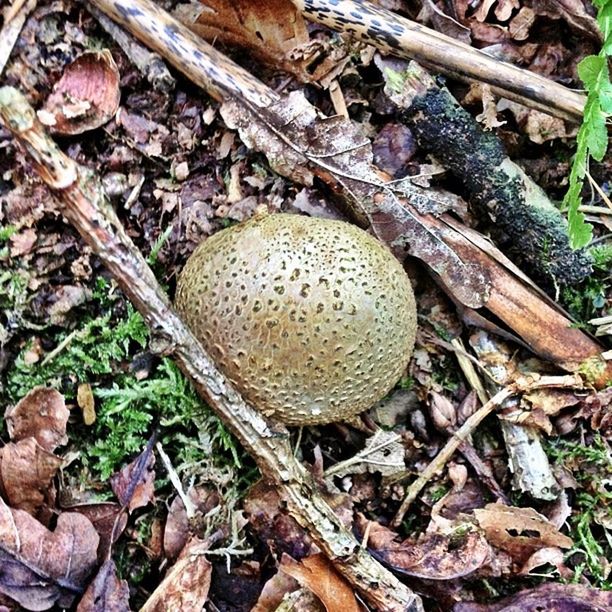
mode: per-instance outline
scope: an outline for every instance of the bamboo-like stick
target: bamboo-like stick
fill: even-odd
[[[152,335],[151,348],[154,352],[171,355],[184,373],[194,384],[198,392],[216,412],[253,457],[264,477],[275,484],[293,516],[307,532],[320,549],[332,560],[338,570],[372,607],[393,612],[423,611],[421,600],[387,570],[374,560],[345,527],[322,497],[314,480],[293,455],[286,429],[279,424],[270,424],[240,396],[175,312],[144,258],[128,236],[107,199],[100,183],[92,173],[65,156],[45,131],[25,97],[12,87],[0,88],[0,119],[27,151],[37,172],[57,197],[62,212],[113,275],[122,290],[146,320]]]
[[[464,43],[379,7],[366,0],[290,0],[301,11],[306,19],[320,23],[339,32],[345,32],[356,38],[373,45],[385,53],[418,61],[435,71],[463,81],[471,82],[476,81],[488,83],[496,94],[547,113],[577,122],[581,121],[586,100],[585,96],[546,78],[508,63],[500,61]]]

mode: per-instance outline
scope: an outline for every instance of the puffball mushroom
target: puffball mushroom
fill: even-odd
[[[321,424],[347,419],[369,408],[391,389],[407,366],[414,344],[416,328],[415,300],[410,282],[401,264],[384,245],[364,231],[345,222],[287,214],[258,215],[247,222],[220,231],[200,244],[188,260],[178,280],[176,309],[225,375],[251,404],[265,415],[291,425]]]

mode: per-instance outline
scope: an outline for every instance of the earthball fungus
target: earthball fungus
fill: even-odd
[[[385,246],[361,229],[344,222],[287,214],[259,215],[242,224],[220,231],[199,245],[187,262],[178,280],[176,309],[227,377],[251,404],[264,414],[290,425],[320,424],[347,419],[370,407],[391,389],[407,366],[414,343],[416,327],[415,302],[410,282],[400,263]]]

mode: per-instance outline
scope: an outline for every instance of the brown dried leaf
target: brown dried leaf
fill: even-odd
[[[32,250],[37,240],[37,232],[32,228],[28,228],[14,234],[10,238],[10,253],[11,257],[16,258],[30,253]]]
[[[539,612],[543,610],[547,612],[602,612],[612,609],[612,592],[604,592],[581,585],[566,585],[547,583],[533,589],[525,590],[494,604],[488,605],[468,603],[459,603],[454,606],[453,612]]]
[[[122,505],[132,511],[137,508],[145,506],[154,500],[154,487],[155,473],[154,469],[155,459],[153,452],[154,436],[148,442],[146,448],[139,456],[117,473],[112,476],[110,480],[111,487]]]
[[[55,85],[53,91],[38,114],[43,124],[49,126],[52,132],[67,135],[73,135],[97,128],[106,123],[114,116],[119,106],[120,97],[119,82],[119,72],[110,52],[106,49],[101,51],[89,51],[82,54],[66,67],[62,76]]]
[[[180,610],[184,612],[200,612],[207,600],[211,580],[212,566],[204,556],[205,548],[204,543],[197,538],[193,538],[186,546],[179,558],[169,571],[163,580],[140,610],[140,612],[164,612],[168,610]]]
[[[119,537],[123,532],[127,523],[127,517],[120,505],[114,502],[100,502],[96,503],[85,503],[62,508],[66,511],[79,513],[85,516],[93,525],[100,537],[100,541],[98,549],[98,558],[101,563],[108,556],[111,546]],[[110,539],[114,537],[113,543]]]
[[[279,570],[295,578],[300,584],[309,589],[321,600],[328,612],[360,612],[360,608],[351,587],[346,581],[335,569],[332,563],[323,554],[318,554],[307,557],[298,562],[286,554],[282,554]]]
[[[52,533],[25,511],[11,509],[0,499],[0,592],[16,600],[27,610],[46,610],[55,604],[65,608],[71,606],[75,596],[83,591],[86,579],[96,565],[96,554],[99,538],[91,523],[82,515],[74,513],[63,513],[59,515],[56,528]]]
[[[13,441],[19,441],[32,436],[43,449],[50,452],[61,445],[65,445],[68,441],[66,434],[66,426],[70,413],[65,404],[63,396],[56,390],[45,387],[38,387],[33,389],[12,408],[6,409],[5,418],[9,435]]]
[[[542,515],[530,508],[521,508],[506,506],[498,503],[488,505],[483,509],[476,509],[474,513],[477,521],[486,534],[487,540],[493,545],[507,552],[519,563],[525,563],[534,552],[542,548],[554,546],[562,548],[570,548],[573,544],[571,539],[558,531],[555,526]]]
[[[530,403],[533,409],[539,409],[549,416],[555,416],[562,410],[567,407],[574,406],[580,402],[580,398],[575,391],[566,389],[539,389],[527,392],[522,396],[522,400]]]
[[[43,449],[34,438],[28,438],[17,443],[9,443],[0,449],[0,489],[4,498],[16,509],[23,510],[34,516],[45,504],[50,505],[55,496],[53,478],[62,464],[62,459]]]
[[[319,63],[322,53],[322,44],[317,41],[310,41],[306,24],[299,10],[288,0],[267,0],[263,2],[256,0],[233,0],[230,4],[224,0],[206,0],[206,3],[196,1],[176,7],[174,15],[192,30],[209,41],[218,41],[230,46],[241,47],[271,66],[290,72],[303,81],[309,82],[315,80],[307,68],[315,62]],[[320,66],[317,66],[317,74],[321,74]]]
[[[88,382],[78,385],[77,394],[77,405],[81,408],[83,415],[83,421],[85,425],[90,426],[96,421],[95,401],[91,387]]]
[[[585,9],[585,3],[581,0],[527,0],[526,2],[538,15],[547,16],[553,19],[561,18],[575,31],[595,41],[599,44],[602,42],[602,34],[594,17],[589,14]]]
[[[268,612],[272,610],[276,610],[283,600],[286,594],[296,591],[299,587],[299,583],[292,577],[285,573],[279,571],[265,583],[255,606],[252,608],[251,612]]]
[[[190,521],[184,503],[180,497],[176,495],[170,506],[163,534],[163,548],[166,556],[172,560],[176,558],[186,545],[191,532]],[[200,486],[188,490],[187,495],[195,511],[192,519],[196,524],[209,512],[220,504],[221,499],[217,491]]]
[[[281,551],[286,552],[295,558],[300,558],[309,554],[314,546],[308,536],[295,520],[281,510],[281,500],[277,489],[262,480],[252,487],[244,503],[244,508],[250,524],[263,542],[267,543],[273,551]]]
[[[470,525],[462,524],[451,534],[432,533],[416,543],[408,540],[400,543],[396,541],[397,534],[389,529],[375,522],[369,522],[360,514],[357,525],[360,531],[364,534],[368,525],[368,548],[373,551],[376,557],[382,560],[396,571],[408,575],[431,580],[449,580],[469,575],[484,565],[489,559],[491,550],[483,536]]]
[[[571,569],[566,566],[564,562],[565,554],[559,547],[545,547],[534,552],[520,569],[519,574],[528,575],[531,571],[544,565],[549,564],[556,568],[560,575],[566,580],[570,580],[574,573]]]
[[[129,590],[127,581],[119,579],[114,562],[108,559],[100,568],[94,580],[89,586],[77,607],[77,612],[129,612]]]

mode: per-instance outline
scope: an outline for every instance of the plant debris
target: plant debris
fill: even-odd
[[[0,386],[5,428],[0,453],[0,606],[7,609],[146,610],[354,610],[413,606],[414,610],[478,612],[612,609],[612,510],[610,489],[612,425],[611,334],[610,159],[602,136],[609,118],[609,31],[599,30],[610,0],[487,0],[347,2],[280,0],[164,4],[190,31],[147,0],[136,0],[118,17],[123,2],[17,1],[2,8],[0,20],[0,117],[6,117],[8,91],[21,90],[31,105],[30,144],[13,122],[0,119]],[[354,222],[387,244],[403,263],[416,291],[419,326],[415,351],[394,390],[357,420],[288,430],[255,415],[207,365],[199,374],[190,369],[197,351],[180,329],[159,286],[173,297],[178,275],[198,242],[251,217],[263,206],[270,213],[289,213]],[[40,120],[56,135],[65,174],[39,175],[52,156],[35,156],[42,142]],[[93,242],[86,245],[64,199],[78,191]],[[552,224],[526,217],[511,194],[543,202]],[[146,260],[134,275],[133,245]],[[453,51],[440,63],[436,44]],[[571,175],[572,201],[562,205]],[[230,413],[216,412],[220,397]]]

